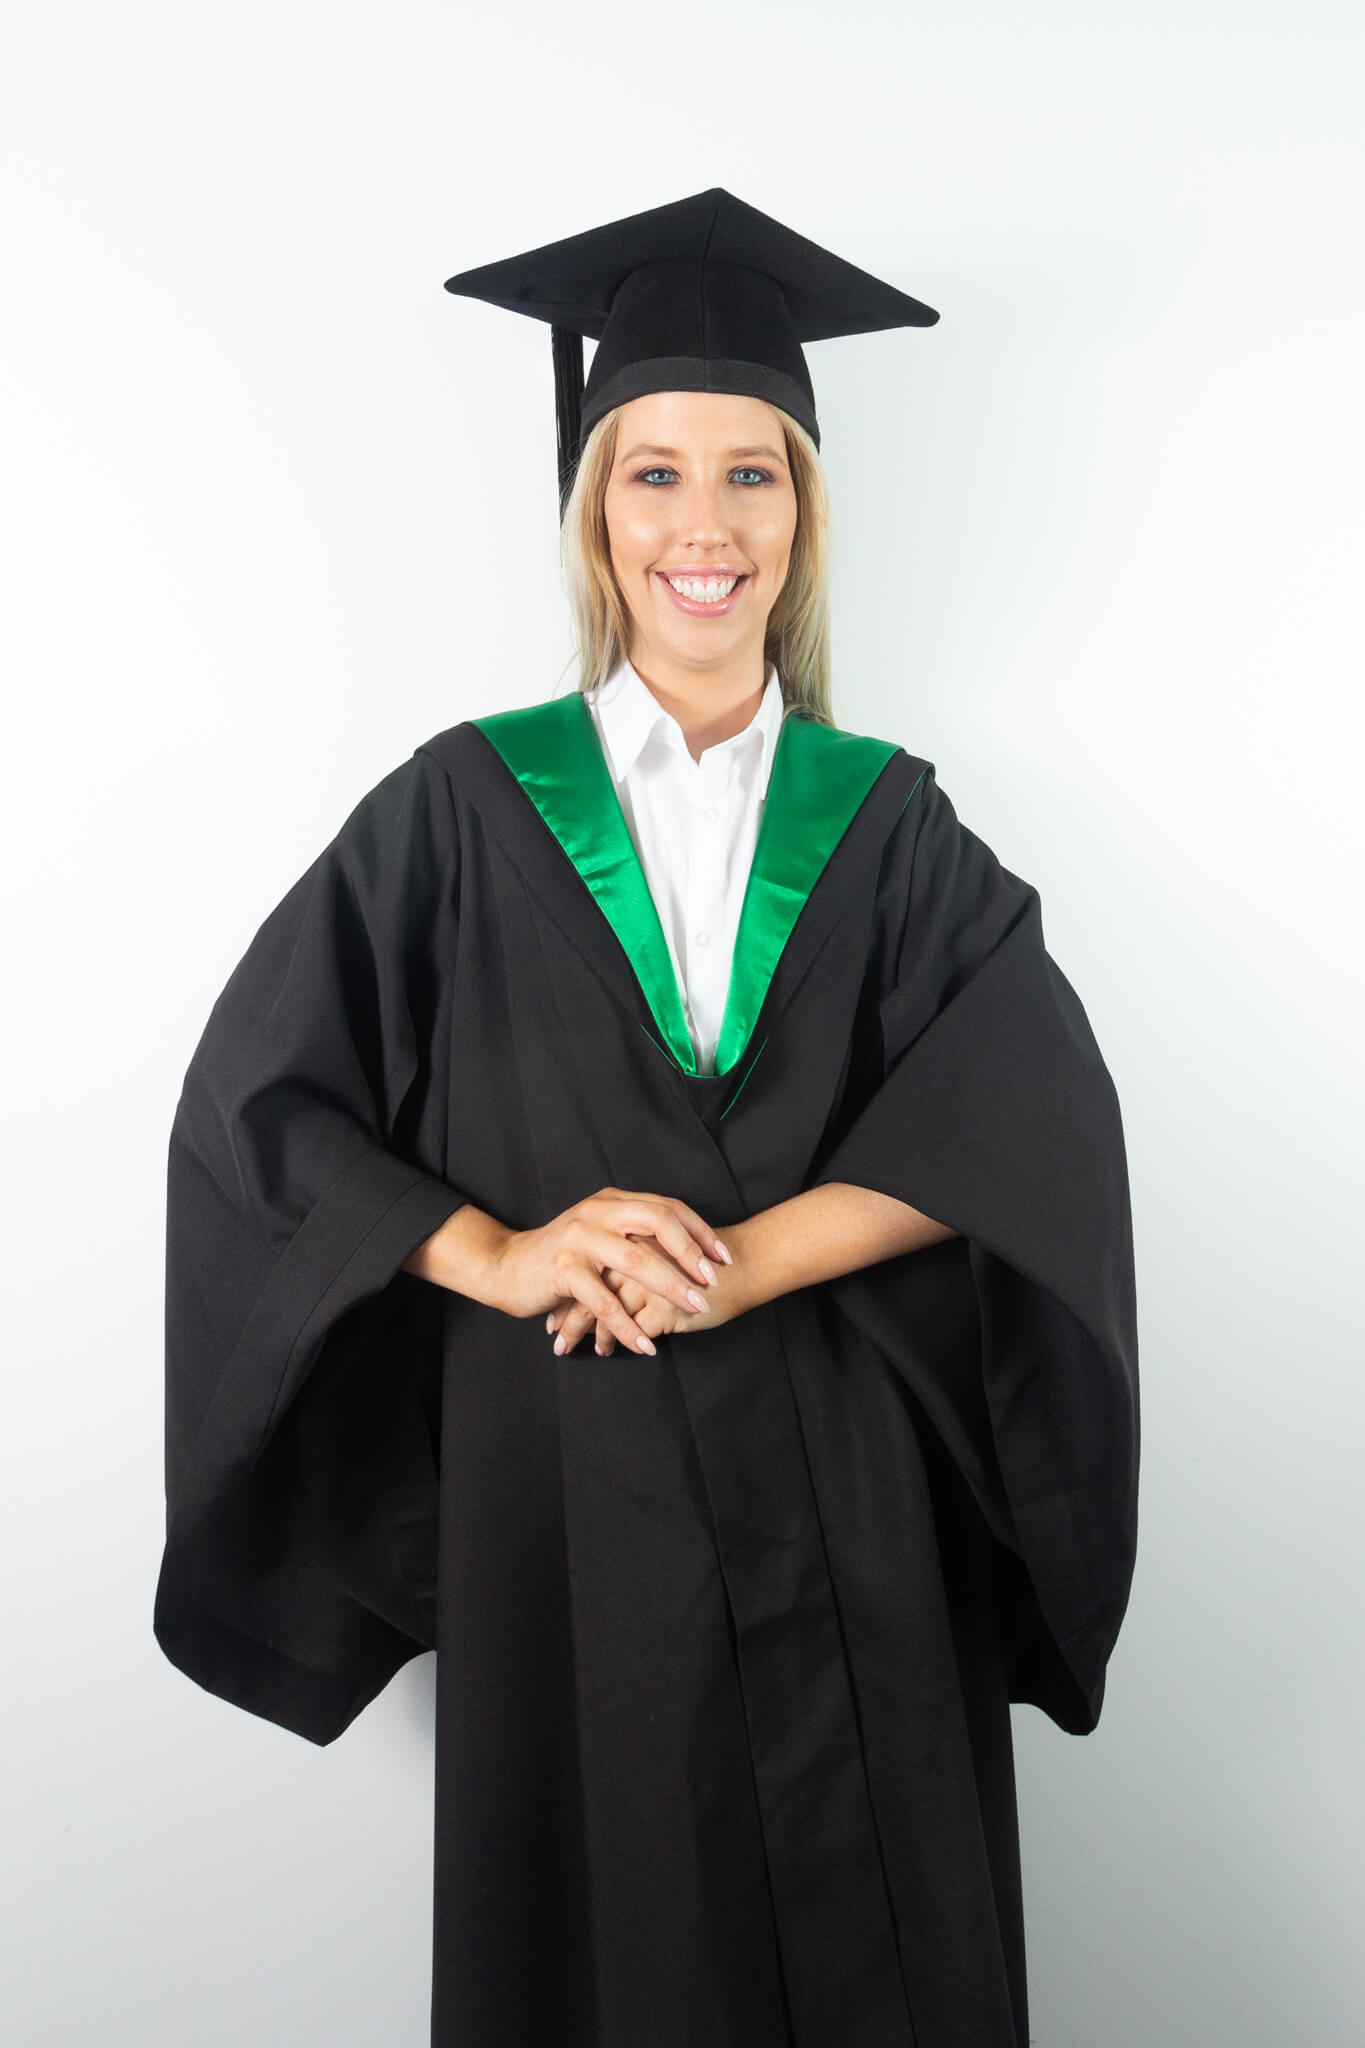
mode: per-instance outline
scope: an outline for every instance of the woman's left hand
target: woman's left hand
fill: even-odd
[[[648,1336],[681,1333],[704,1327],[715,1327],[740,1313],[734,1267],[718,1266],[716,1283],[696,1290],[705,1296],[707,1308],[690,1314],[669,1299],[642,1286],[637,1280],[607,1266],[601,1271],[604,1280],[620,1298],[624,1307]],[[562,1353],[569,1354],[591,1327],[594,1331],[597,1355],[608,1356],[617,1348],[613,1332],[578,1303],[564,1300],[547,1317],[547,1334],[558,1334],[563,1340]]]

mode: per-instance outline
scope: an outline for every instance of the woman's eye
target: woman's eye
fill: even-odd
[[[771,481],[769,474],[758,467],[745,466],[732,472],[732,477],[746,482],[750,488],[753,483],[762,484]],[[668,467],[654,466],[636,473],[635,480],[647,484],[654,484],[656,479],[668,480],[676,474]]]

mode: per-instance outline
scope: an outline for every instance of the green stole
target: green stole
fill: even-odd
[[[658,1042],[686,1075],[699,1073],[681,995],[654,899],[634,844],[587,700],[577,687],[564,696],[471,720],[497,750],[595,898],[627,955],[661,1036]],[[780,727],[739,924],[715,1064],[718,1077],[737,1063],[748,1044],[787,940],[824,867],[896,746],[788,713]]]

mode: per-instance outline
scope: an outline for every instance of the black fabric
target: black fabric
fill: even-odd
[[[561,519],[566,508],[581,447],[582,429],[583,363],[582,336],[570,329],[557,326],[552,329],[552,350],[555,372],[557,436],[559,455],[559,482]]]
[[[561,339],[554,344],[561,485],[578,459],[571,418],[579,410],[578,433],[585,436],[604,413],[631,397],[666,389],[726,391],[769,399],[793,416],[819,443],[818,413],[802,343],[904,326],[932,326],[939,313],[717,187],[455,275],[445,281],[445,289],[550,323],[560,336],[573,332],[597,341],[585,384],[565,403],[566,357]],[[678,358],[694,366],[679,375]]]
[[[1075,1732],[1093,1727],[1133,1565],[1138,1412],[1131,1230],[1119,1104],[1078,998],[1045,951],[1038,896],[961,823],[925,763],[894,753],[798,917],[753,1033],[759,1056],[726,1114],[713,1077],[689,1077],[661,1053],[622,946],[567,856],[484,734],[467,724],[437,735],[372,789],[262,927],[219,999],[185,1077],[168,1154],[167,1537],[154,1624],[167,1656],[205,1688],[320,1743],[335,1739],[407,1658],[438,1644],[432,2043],[567,2048],[1020,2048],[1029,2039],[1009,1702],[1028,1699]],[[605,1184],[679,1195],[719,1230],[828,1179],[879,1188],[962,1230],[963,1236],[782,1297],[724,1326],[658,1338],[658,1355],[555,1356],[541,1316],[520,1320],[400,1272],[405,1256],[465,1199],[525,1229]]]
[[[752,375],[766,370],[788,396],[788,408],[819,441],[813,389],[788,300],[780,283],[759,271],[720,261],[710,249],[702,259],[645,262],[622,280],[613,297],[610,316],[595,351],[585,391],[584,428],[625,397],[661,389],[737,389],[750,396]],[[695,366],[687,381],[678,381],[677,360]],[[746,375],[741,387],[731,382],[737,370]]]
[[[778,407],[806,428],[818,446],[819,433],[810,397],[791,377],[766,365],[727,358],[674,357],[665,359],[651,358],[623,365],[601,389],[594,409],[596,416],[631,399],[660,389],[726,392],[758,397]]]

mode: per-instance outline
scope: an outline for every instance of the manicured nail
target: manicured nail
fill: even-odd
[[[655,1345],[646,1337],[642,1337],[640,1343],[640,1349],[650,1355],[657,1355]]]
[[[716,1241],[716,1249],[719,1256],[728,1264],[732,1264],[733,1262],[731,1255],[723,1243],[718,1238]]]
[[[563,1355],[565,1347],[565,1341],[563,1335],[561,1334],[555,1338],[554,1351],[557,1355]]]
[[[547,1333],[553,1333],[554,1329],[554,1320],[553,1311],[546,1315],[546,1329]]]
[[[699,1259],[699,1266],[702,1277],[708,1285],[714,1285],[716,1281],[715,1270],[704,1257]]]

